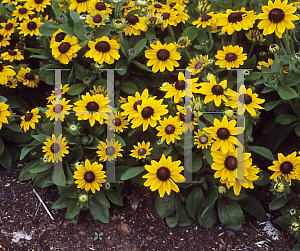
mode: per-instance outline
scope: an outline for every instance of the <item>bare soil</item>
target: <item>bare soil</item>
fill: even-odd
[[[178,250],[191,251],[224,250],[291,250],[297,241],[291,234],[279,229],[279,240],[274,240],[263,230],[264,225],[260,224],[252,217],[247,215],[241,231],[234,231],[219,224],[210,229],[201,228],[197,222],[185,227],[177,226],[173,228],[169,228],[164,220],[159,217],[155,210],[155,193],[151,193],[149,189],[136,185],[124,199],[124,208],[112,205],[110,211],[110,224],[104,224],[94,219],[89,212],[85,211],[81,213],[78,224],[74,225],[71,221],[64,218],[66,210],[50,210],[51,205],[60,197],[54,186],[47,189],[35,188],[55,219],[51,219],[33,192],[33,183],[29,181],[23,182],[18,181],[19,174],[24,164],[15,164],[9,171],[1,167],[0,168],[0,250],[7,250],[35,251],[44,250],[110,250],[131,251],[154,250]],[[95,233],[103,232],[103,240],[94,240]]]

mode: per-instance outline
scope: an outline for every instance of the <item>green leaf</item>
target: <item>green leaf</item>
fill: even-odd
[[[227,190],[226,193],[223,194],[223,196],[228,198],[232,200],[241,200],[247,198],[248,195],[247,195],[245,191],[241,190],[240,194],[239,195],[235,195],[233,191],[234,190],[229,189],[231,190]]]
[[[155,205],[156,211],[161,218],[164,218],[170,215],[175,212],[176,208],[176,206],[173,193],[172,193],[169,195],[166,194],[162,197],[161,198],[158,194],[156,198]]]
[[[271,110],[278,105],[284,101],[280,99],[281,100],[271,101],[264,104],[264,107],[266,111],[270,111]]]
[[[109,223],[109,211],[107,207],[100,203],[94,198],[92,198],[89,202],[90,211],[94,218],[95,218],[103,223]]]
[[[62,209],[70,206],[70,205],[73,201],[73,199],[68,198],[64,197],[60,197],[51,207],[51,209]]]
[[[186,167],[189,172],[196,172],[200,170],[202,166],[202,155],[198,153],[200,152],[195,151],[192,155],[188,156],[186,162],[187,160]]]
[[[116,134],[115,135],[115,141],[117,141],[122,145],[120,146],[125,147],[126,145],[126,143],[120,135]]]
[[[209,188],[208,193],[207,193],[204,201],[202,205],[204,207],[208,207],[210,206],[217,200],[218,196],[218,192],[215,186],[211,184],[210,183]]]
[[[105,195],[107,196],[110,201],[116,205],[121,206],[123,206],[123,202],[121,196],[117,191],[112,189],[113,190],[109,190],[105,191]]]
[[[260,155],[261,156],[265,157],[267,159],[271,160],[275,160],[275,159],[271,151],[268,149],[264,147],[258,146],[248,146],[249,149],[253,152]]]
[[[0,14],[4,17],[6,17],[7,11],[4,7],[4,6],[1,2],[0,4]]]
[[[54,169],[52,173],[52,180],[55,185],[60,186],[65,186],[66,184],[66,178],[64,170],[62,166],[61,165],[61,169],[60,167],[55,167],[54,165]]]
[[[69,163],[73,163],[80,160],[82,158],[83,154],[83,150],[81,145],[79,146],[70,153],[67,157],[68,164]]]
[[[59,69],[64,68],[66,67],[61,65],[55,64],[48,64],[50,65],[45,65],[40,68],[39,71],[39,79],[44,81],[49,85],[54,85],[54,81],[55,73],[54,69]],[[60,71],[62,72],[62,78],[64,74],[67,74],[65,70]]]
[[[256,55],[254,54],[251,59],[247,59],[244,63],[243,65],[243,69],[252,69],[256,68]],[[250,78],[252,74],[256,74],[254,73],[251,72]],[[259,78],[261,76],[260,74]],[[255,78],[254,80],[256,80]]]
[[[138,90],[138,88],[134,83],[130,82],[122,82],[119,87],[121,90],[128,94],[135,94]]]
[[[147,43],[147,38],[144,38],[137,43],[135,45],[133,48],[133,50],[134,50],[136,54],[135,55],[139,54],[145,47]]]
[[[213,160],[212,156],[211,155],[211,151],[208,149],[202,149],[202,153],[203,152],[205,156],[205,160],[207,161],[209,165],[212,165],[214,163]]]
[[[288,86],[284,85],[285,86],[280,87],[277,91],[280,97],[285,100],[289,100],[295,98],[299,97],[298,96],[297,92],[292,88]]]
[[[61,30],[71,36],[75,36],[73,29],[68,25],[64,24],[62,24],[58,26]]]
[[[215,211],[214,207],[211,207],[209,211],[201,218],[201,211],[199,211],[198,217],[198,221],[201,226],[207,228],[211,228],[217,222],[218,218],[218,216],[216,210]]]
[[[295,199],[295,197],[294,196],[290,196],[286,198],[282,198],[282,197],[274,199],[269,205],[269,209],[272,210],[276,210],[281,208],[282,207],[288,202],[293,199]]]
[[[77,185],[75,184],[71,184],[73,185],[63,186],[58,186],[57,188],[60,195],[68,198],[78,198],[78,194]]]
[[[290,114],[280,114],[276,119],[275,121],[280,124],[283,125],[287,125],[300,119],[295,116]]]
[[[4,97],[0,95],[0,102],[2,103],[3,101],[3,103],[7,102],[7,99]]]
[[[178,223],[178,214],[177,214],[173,217],[166,217],[166,222],[168,226],[168,227],[172,228],[176,226]]]
[[[149,72],[152,72],[152,70],[148,67],[145,65],[140,63],[140,62],[134,60],[130,61],[133,63],[141,69]]]
[[[295,132],[298,136],[299,138],[300,136],[300,123],[298,123],[295,128]]]
[[[300,244],[296,244],[293,248],[292,251],[300,251]]]
[[[121,60],[117,61],[117,62],[115,66],[115,69],[118,69],[117,72],[119,75],[124,75],[127,71],[129,64],[127,61],[128,60]]]
[[[78,201],[79,200],[76,200],[72,202],[69,206],[65,216],[66,219],[74,218],[76,215],[80,214],[81,209],[80,204]]]
[[[40,159],[36,159],[31,161],[23,167],[21,171],[19,176],[19,180],[22,181],[32,179],[37,175],[35,174],[30,173],[29,174],[28,169],[36,163],[40,161]]]
[[[258,175],[259,175],[259,178],[256,180],[252,182],[256,185],[263,186],[267,185],[270,181],[270,176],[265,170],[261,170]]]
[[[35,186],[43,188],[53,185],[53,181],[52,180],[51,175],[53,171],[53,168],[51,168],[43,172],[39,173],[36,174],[35,179],[34,186]]]
[[[183,37],[187,36],[191,42],[197,37],[198,28],[197,30],[196,26],[190,26],[186,28],[181,35],[181,37]]]
[[[104,36],[108,36],[110,34],[111,30],[111,29],[110,25],[106,24],[105,26],[101,26],[101,29],[98,29],[95,34],[95,38],[100,38]]]
[[[51,139],[48,135],[44,134],[41,134],[37,135],[32,135],[33,138],[42,143],[47,142],[49,141],[47,140],[48,138]]]
[[[31,55],[30,58],[44,59],[49,59],[49,57],[45,55]]]
[[[0,166],[1,164],[4,168],[9,169],[11,168],[12,164],[12,157],[10,153],[7,148],[4,148],[2,155],[0,157]]]
[[[85,41],[86,39],[87,28],[82,25],[84,24],[77,22],[74,25],[74,32],[77,38],[78,37],[80,40]]]
[[[71,85],[67,92],[70,95],[77,95],[83,92],[87,87],[87,85],[79,83]]]
[[[127,180],[137,176],[138,175],[144,171],[145,171],[145,170],[144,166],[140,166],[142,167],[132,167],[128,169],[122,174],[121,179],[122,180]]]
[[[28,172],[33,173],[40,173],[45,171],[51,168],[52,166],[53,168],[53,164],[51,163],[45,163],[42,161],[40,161],[31,166],[28,170]]]
[[[51,22],[44,22],[39,28],[39,33],[44,36],[50,36],[54,34],[58,29],[59,28],[57,23]]]
[[[70,11],[70,15],[72,19],[74,22],[74,23],[79,22],[81,22],[80,17],[80,16],[76,11],[72,10]]]
[[[264,208],[258,200],[253,197],[249,196],[247,198],[239,201],[240,206],[247,212],[251,214],[256,217],[258,221],[263,222],[267,220],[266,214]]]
[[[106,198],[103,192],[101,191],[96,191],[96,194],[95,192],[94,196],[98,201],[99,202],[105,206],[109,208],[110,207],[110,203],[109,202]]]
[[[218,213],[221,223],[228,227],[239,231],[241,228],[244,221],[244,215],[242,210],[239,204],[235,201],[229,200],[231,199],[222,198],[218,200]]]
[[[205,198],[201,187],[195,187],[189,195],[186,201],[186,208],[189,215],[195,220],[199,217],[198,216],[200,210],[202,206],[202,204]]]
[[[1,137],[0,138],[0,157],[4,151],[5,148],[4,143]]]

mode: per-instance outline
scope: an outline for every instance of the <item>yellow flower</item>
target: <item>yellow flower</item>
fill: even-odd
[[[197,20],[192,23],[194,26],[195,24],[197,29],[198,28],[201,26],[203,27],[201,28],[206,28],[207,26],[211,26],[217,22],[217,16],[219,16],[213,13],[215,12],[211,12],[203,15]]]
[[[98,146],[99,151],[96,151],[97,155],[98,154],[100,162],[101,161],[106,161],[106,160],[110,161],[114,160],[118,157],[122,157],[122,154],[119,152],[124,150],[121,149],[121,145],[116,139],[116,141],[115,142],[113,138],[107,145],[107,139],[105,143],[101,141],[100,140],[100,144]]]
[[[129,124],[126,118],[126,116],[121,116],[123,115],[119,112],[116,112],[113,117],[110,117],[109,115],[108,122],[108,123],[110,130],[114,130],[116,132],[123,132],[123,129],[128,128],[127,125]]]
[[[266,66],[264,67],[270,68],[273,62],[274,61],[270,58],[268,58],[268,62],[263,61],[259,61],[258,64],[257,68],[260,70],[261,70],[261,66]]]
[[[195,58],[191,59],[189,64],[187,68],[191,73],[193,75],[200,73],[210,62],[208,59],[208,55],[203,56],[201,55]]]
[[[8,61],[13,62],[15,60],[20,61],[24,59],[24,57],[19,50],[15,49],[14,50],[10,50],[7,52],[2,53],[1,55],[2,59]]]
[[[156,129],[160,132],[156,135],[161,137],[161,143],[162,141],[163,143],[164,139],[169,146],[170,142],[174,143],[175,141],[175,139],[180,140],[179,134],[180,136],[183,132],[184,128],[182,127],[183,123],[184,122],[179,120],[175,117],[172,117],[170,114],[168,118],[165,117],[163,121],[161,120],[160,122],[161,126],[157,126]]]
[[[19,81],[23,83],[23,85],[28,86],[26,87],[34,88],[38,86],[39,79],[38,75],[34,75],[30,73],[31,71],[31,70],[28,66],[26,69],[22,67],[19,71],[17,77]]]
[[[85,12],[89,10],[88,9],[89,0],[70,0],[70,4],[69,8],[70,12],[71,10],[75,10],[76,12],[80,14],[81,12]]]
[[[10,36],[14,31],[14,27],[15,29],[18,25],[17,20],[15,19],[9,19],[6,23],[2,23],[0,24],[3,28],[0,30],[0,34],[7,37],[11,37]]]
[[[107,17],[103,16],[103,14],[94,13],[90,15],[86,18],[85,22],[89,24],[91,28],[99,27],[101,26],[106,24],[102,21]]]
[[[0,60],[0,83],[1,85],[5,85],[8,81],[8,77],[10,77],[16,75],[16,71],[15,73],[13,66],[9,65],[8,66],[4,66]]]
[[[38,123],[38,119],[42,117],[39,114],[38,116],[39,110],[40,109],[35,108],[30,111],[31,112],[27,111],[25,115],[21,117],[22,122],[21,122],[20,126],[24,131],[25,132],[29,130],[29,126],[30,127],[33,129],[35,129],[35,123]]]
[[[19,85],[17,83],[17,79],[12,77],[8,77],[8,80],[6,84],[4,85],[10,88],[15,88]]]
[[[2,125],[3,123],[8,124],[8,120],[7,118],[11,116],[11,113],[9,111],[9,106],[3,102],[1,102],[0,105],[0,129],[1,131]]]
[[[6,37],[6,36],[0,34],[0,48],[3,47],[5,47],[10,44],[9,41],[11,38],[10,37]]]
[[[68,110],[70,110],[72,106],[67,104],[71,101],[64,98],[63,99],[58,101],[58,102],[54,100],[55,101],[52,101],[50,105],[46,105],[49,109],[45,112],[46,116],[50,118],[50,121],[54,119],[55,117],[55,121],[58,121],[59,118],[63,123],[65,116],[69,114]],[[60,106],[60,112],[55,111],[59,109],[59,108]]]
[[[48,6],[46,5],[51,5],[51,1],[49,0],[27,0],[27,5],[31,7],[37,11],[38,12],[44,12],[44,9]]]
[[[142,159],[147,157],[147,155],[150,155],[150,151],[154,148],[150,148],[150,142],[145,143],[144,140],[142,143],[138,142],[136,147],[136,145],[133,146],[134,148],[135,149],[130,151],[133,152],[129,155],[131,156],[138,159]]]
[[[248,30],[250,31],[245,34],[248,40],[254,43],[255,42],[263,42],[267,39],[264,39],[262,34],[257,30]]]
[[[126,17],[126,21],[128,24],[128,25],[125,29],[124,27],[125,35],[126,36],[131,36],[132,34],[136,36],[141,34],[141,31],[146,32],[148,28],[146,24],[146,17],[140,17],[136,14],[132,15],[130,15]]]
[[[26,4],[24,6],[20,5],[16,6],[16,10],[13,11],[12,16],[17,17],[21,22],[24,19],[29,19],[29,15],[31,15],[35,13],[31,10],[32,8]]]
[[[247,54],[246,53],[242,53],[243,51],[243,47],[239,47],[238,45],[234,46],[230,45],[228,46],[223,46],[223,51],[219,50],[217,52],[216,58],[219,59],[215,64],[220,66],[220,68],[227,68],[227,70],[231,69],[232,68],[239,68],[239,66],[244,64],[244,62],[247,58]]]
[[[212,145],[213,141],[212,137],[210,137],[212,136],[200,131],[200,129],[198,129],[198,134],[196,131],[195,133],[196,137],[195,135],[195,145],[197,145],[197,148],[201,148],[203,149],[208,147]]]
[[[68,149],[67,142],[65,142],[65,138],[62,138],[62,135],[59,135],[57,139],[53,133],[52,138],[52,140],[48,138],[47,137],[47,142],[44,142],[45,146],[41,147],[43,148],[43,152],[46,152],[44,156],[45,157],[49,156],[48,161],[48,162],[52,161],[53,163],[56,162],[62,161],[62,157],[63,157],[70,152],[66,149]]]
[[[105,18],[109,17],[109,16],[112,12],[111,5],[107,3],[97,0],[89,0],[88,3],[88,12],[91,13],[97,13],[102,15],[106,17]]]

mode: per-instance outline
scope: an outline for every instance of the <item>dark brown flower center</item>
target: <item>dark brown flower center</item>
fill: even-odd
[[[34,0],[36,4],[40,4],[43,3],[43,0]]]
[[[182,80],[180,80],[175,83],[175,88],[178,90],[184,90],[186,86],[186,82]]]
[[[157,8],[162,8],[162,5],[157,3],[158,4],[154,4],[154,7]]]
[[[177,4],[173,2],[174,3],[170,3],[169,5],[171,9],[172,8]]]
[[[114,121],[114,125],[116,126],[120,126],[121,124],[121,120],[118,118],[117,117]]]
[[[269,20],[273,23],[278,23],[282,21],[284,19],[285,15],[285,13],[280,9],[276,8],[270,11],[268,16]]]
[[[100,23],[102,21],[102,17],[99,15],[95,15],[93,18],[93,22],[96,23]]]
[[[170,15],[170,14],[166,12],[162,14],[163,20],[165,20],[169,19]]]
[[[204,62],[202,61],[200,61],[196,63],[195,66],[196,69],[199,69],[203,66]]]
[[[144,148],[140,148],[138,151],[138,155],[141,156],[142,156],[146,153],[146,149]]]
[[[0,72],[2,72],[4,68],[2,63],[0,63]]]
[[[150,118],[154,113],[154,109],[153,108],[148,106],[149,107],[145,107],[142,111],[142,113],[141,113],[143,118],[146,119]]]
[[[140,101],[136,101],[133,106],[134,110],[138,111],[137,106],[140,105],[141,105],[142,101],[143,100],[138,100]]]
[[[59,46],[58,49],[61,53],[65,53],[68,52],[71,47],[70,43],[66,42],[62,42]]]
[[[186,41],[183,40],[178,43],[181,47],[182,46],[186,45]]]
[[[109,49],[111,48],[109,43],[105,41],[101,41],[99,42],[95,45],[95,49],[100,52],[105,53],[111,50]]]
[[[13,83],[10,81],[8,81],[7,84],[9,86],[11,86]]]
[[[87,171],[84,175],[84,180],[89,183],[92,183],[95,179],[95,174],[91,171]]]
[[[225,59],[229,62],[235,61],[237,59],[237,55],[233,53],[228,53],[227,55],[226,53]]]
[[[31,21],[31,23],[30,21],[27,25],[27,28],[32,31],[33,29],[34,31],[37,27],[37,24],[36,23]]]
[[[168,125],[167,127],[166,125],[165,131],[167,134],[171,134],[174,133],[175,129],[175,126],[173,125]]]
[[[26,73],[25,75],[25,79],[30,80],[28,81],[32,81],[36,78],[33,77],[35,76],[29,73]]]
[[[106,150],[107,154],[108,155],[110,156],[115,154],[115,148],[113,146],[109,146],[109,148],[108,146]]]
[[[152,17],[148,20],[152,23],[155,23],[157,19],[156,17]]]
[[[129,24],[134,25],[139,22],[139,18],[137,16],[133,15],[129,15],[126,19],[128,23],[131,23]]]
[[[242,95],[239,96],[239,99],[240,103],[245,103],[247,105],[251,103],[252,103],[252,99],[250,95],[246,94],[244,96],[244,102],[242,102]]]
[[[157,173],[156,174],[158,179],[162,181],[165,181],[169,179],[170,177],[170,170],[168,168],[164,167],[160,167],[157,171]]]
[[[32,119],[33,115],[33,113],[26,113],[25,116],[25,121],[30,121]]]
[[[10,50],[9,53],[9,55],[13,56],[17,55],[17,52],[13,50]]]
[[[199,138],[199,142],[202,144],[206,144],[208,141],[208,137],[204,136],[202,136]]]
[[[60,150],[60,146],[56,143],[53,143],[50,148],[51,152],[55,154],[56,153]]]
[[[87,2],[89,0],[76,0],[78,4],[79,3]]]
[[[226,156],[225,163],[225,167],[229,170],[231,171],[236,169],[237,167],[237,159],[233,156],[228,156],[227,158]]]
[[[207,21],[212,18],[212,16],[205,14],[204,14],[201,19],[202,23],[203,22]]]
[[[290,174],[293,169],[293,164],[291,162],[287,161],[283,162],[280,166],[280,171],[284,174]]]
[[[86,109],[91,112],[97,112],[99,110],[99,106],[96,102],[92,101],[93,102],[89,102],[86,106]]]
[[[230,137],[230,133],[228,129],[226,128],[219,128],[217,131],[217,135],[219,139],[224,140],[228,139]]]
[[[5,29],[8,30],[12,29],[13,28],[13,24],[11,23],[9,23],[5,25]]]
[[[64,39],[67,34],[63,32],[58,33],[55,37],[55,41],[57,42],[60,42]]]
[[[157,52],[157,56],[158,60],[162,61],[166,61],[170,56],[169,50],[168,52],[166,49],[161,49]]]
[[[231,13],[228,17],[228,22],[233,23],[239,22],[243,20],[243,15],[247,13],[244,12],[238,12],[234,13]]]
[[[21,43],[17,45],[17,49],[19,50],[23,50],[24,48],[24,44],[21,44]]]
[[[105,3],[101,2],[97,2],[95,6],[96,9],[100,11],[102,10],[106,10],[106,6]]]
[[[22,15],[27,13],[27,9],[23,7],[19,9],[19,13],[22,14]]]
[[[212,88],[212,93],[215,95],[223,95],[224,90],[222,86],[218,85],[214,85]]]
[[[54,113],[57,109],[58,111],[60,106],[60,111],[64,110],[63,109],[63,106],[58,104],[54,106],[53,109]]]

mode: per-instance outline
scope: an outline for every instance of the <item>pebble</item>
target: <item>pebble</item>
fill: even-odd
[[[126,235],[130,235],[131,231],[128,225],[128,224],[121,222],[119,228],[120,231]]]

